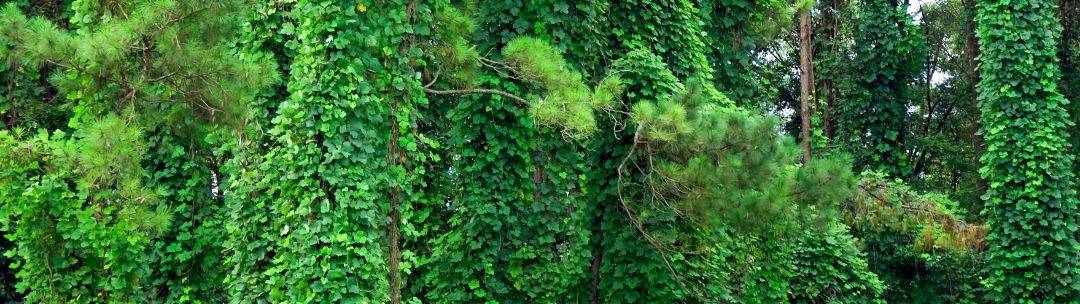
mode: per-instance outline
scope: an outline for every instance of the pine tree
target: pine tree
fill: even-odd
[[[215,284],[222,272],[218,268],[206,270],[206,276],[174,277],[191,269],[191,260],[209,258],[212,265],[217,252],[211,239],[195,240],[194,236],[160,239],[161,235],[184,229],[215,230],[214,218],[193,220],[180,212],[213,212],[216,202],[200,194],[208,189],[203,160],[186,160],[189,151],[202,149],[199,129],[211,125],[230,126],[244,110],[244,102],[259,88],[275,78],[264,63],[235,60],[224,46],[238,23],[236,12],[244,4],[238,1],[192,2],[160,1],[97,2],[76,0],[72,5],[71,32],[43,18],[28,19],[12,5],[6,6],[0,16],[4,60],[23,67],[51,69],[50,88],[66,98],[67,109],[71,109],[70,136],[63,129],[29,136],[16,129],[8,148],[32,157],[10,172],[29,182],[21,187],[32,195],[18,196],[4,206],[17,250],[12,252],[21,264],[19,288],[28,301],[57,302],[75,301],[132,302],[149,299],[219,299],[220,293]],[[147,153],[168,153],[178,157],[147,160]],[[169,172],[197,165],[188,175]],[[176,249],[194,244],[208,245],[181,251]],[[222,234],[206,231],[199,236]]]

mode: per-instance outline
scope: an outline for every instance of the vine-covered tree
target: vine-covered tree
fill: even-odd
[[[0,9],[0,253],[0,302],[55,303],[322,303],[852,303],[1073,301],[1075,297],[1075,174],[1067,136],[1074,130],[1065,111],[1073,67],[1067,34],[1058,38],[1051,0],[979,3],[978,32],[973,21],[974,1],[962,0],[923,2],[915,11],[898,1],[669,0],[665,1],[343,0],[89,0],[49,1],[13,0]],[[1073,19],[1063,4],[1056,15],[1066,23]],[[976,69],[977,38],[985,50]],[[982,180],[974,174],[984,150]],[[979,78],[980,106],[976,108],[974,84]]]
[[[905,158],[907,131],[906,121],[909,103],[908,87],[914,80],[920,67],[919,58],[922,39],[913,25],[912,17],[906,13],[907,5],[895,0],[869,0],[864,3],[858,25],[854,33],[855,59],[853,72],[860,73],[854,80],[857,88],[850,97],[851,101],[843,105],[849,108],[843,111],[846,128],[842,128],[849,151],[856,155],[856,167],[880,170],[897,177],[905,177],[910,171],[910,162]]]
[[[1080,247],[1076,233],[1080,220],[1077,214],[1078,200],[1072,165],[1075,155],[1068,141],[1067,128],[1070,122],[1066,106],[1069,102],[1058,92],[1057,81],[1060,74],[1056,56],[1060,22],[1055,18],[1054,1],[1027,0],[1023,1],[991,1],[978,4],[977,31],[980,47],[979,68],[981,73],[978,85],[981,131],[986,141],[986,152],[982,157],[983,168],[979,171],[989,185],[985,195],[987,222],[990,227],[987,276],[990,301],[1007,303],[1038,302],[1072,302],[1080,299],[1080,265]]]

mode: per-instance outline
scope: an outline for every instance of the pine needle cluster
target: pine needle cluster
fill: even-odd
[[[633,105],[632,119],[637,128],[634,151],[640,151],[638,155],[629,155],[624,169],[641,172],[644,176],[645,200],[655,208],[672,208],[690,220],[709,226],[769,228],[761,222],[782,223],[774,228],[800,223],[807,223],[822,212],[838,205],[851,191],[854,185],[853,175],[840,159],[827,158],[801,165],[797,163],[797,149],[791,139],[777,132],[778,118],[758,115],[734,107],[728,98],[715,90],[709,82],[692,78],[684,84],[678,83],[670,94],[663,94],[653,100],[642,100]],[[762,222],[761,217],[775,219]]]

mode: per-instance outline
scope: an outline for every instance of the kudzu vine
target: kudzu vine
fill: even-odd
[[[800,161],[798,147],[783,132],[784,117],[762,112],[763,98],[781,94],[768,77],[784,74],[785,33],[797,8],[820,14],[810,2],[740,1],[271,0],[72,0],[53,11],[26,0],[0,8],[0,81],[12,87],[0,93],[0,260],[0,300],[55,303],[314,303],[572,302],[577,303],[873,303],[928,300],[978,302],[985,292],[995,303],[1040,299],[1065,303],[1075,299],[1075,177],[1066,173],[1074,160],[1061,130],[1069,125],[1053,61],[1056,26],[1042,0],[980,4],[979,35],[984,47],[980,101],[987,148],[982,175],[988,181],[986,225],[959,211],[950,198],[918,192],[888,178],[909,178],[905,116],[911,103],[910,84],[919,71],[920,37],[902,3],[886,0],[859,2],[853,24],[837,29],[839,49],[854,41],[853,65],[843,64],[845,49],[829,53],[828,73],[857,66],[860,75],[835,76],[840,128],[836,151]],[[988,247],[987,273],[978,272]],[[923,290],[935,297],[898,295]]]
[[[1080,265],[1080,247],[1076,235],[1080,219],[1077,215],[1078,202],[1074,174],[1070,169],[1075,160],[1065,130],[1070,123],[1066,106],[1069,102],[1057,91],[1057,81],[1060,72],[1056,62],[1057,40],[1061,27],[1054,15],[1054,2],[1035,0],[1018,1],[991,1],[979,3],[976,20],[980,48],[979,67],[981,74],[978,85],[981,131],[986,143],[986,153],[982,156],[980,174],[989,184],[985,194],[987,223],[990,228],[987,240],[989,246],[986,284],[990,301],[1007,303],[1070,302],[1080,299]]]
[[[922,38],[913,24],[912,17],[906,13],[907,5],[891,0],[872,0],[865,2],[858,27],[855,31],[855,68],[861,75],[854,79],[860,90],[852,96],[853,102],[844,106],[851,109],[844,111],[848,117],[841,118],[849,125],[840,127],[848,140],[849,150],[857,156],[856,163],[857,168],[875,169],[897,177],[905,177],[911,169],[906,156],[907,147],[905,143],[908,136],[905,121],[910,103],[908,88],[917,74],[921,65],[919,59],[924,52],[920,50]]]

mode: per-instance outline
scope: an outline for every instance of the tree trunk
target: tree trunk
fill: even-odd
[[[840,69],[838,50],[836,40],[839,34],[841,28],[839,19],[841,11],[844,5],[843,0],[832,0],[827,3],[820,12],[821,15],[819,24],[823,26],[821,33],[823,34],[818,43],[823,43],[825,54],[830,57],[825,76],[821,81],[822,91],[816,91],[822,93],[819,100],[823,100],[823,108],[816,111],[822,118],[822,127],[826,140],[830,141],[834,138],[836,131],[836,119],[834,115],[836,111],[837,93],[835,82]],[[817,79],[812,79],[814,84],[818,84]]]
[[[981,116],[977,98],[978,94],[976,85],[979,81],[980,76],[978,68],[978,61],[979,47],[976,34],[975,35],[976,23],[975,19],[976,11],[975,0],[963,0],[962,5],[966,13],[965,40],[965,48],[964,53],[967,64],[965,71],[966,76],[970,84],[971,94],[970,101],[977,117]],[[986,153],[985,145],[982,134],[978,131],[981,127],[978,119],[971,119],[970,134],[972,134],[973,142],[977,155],[982,155]],[[976,173],[976,183],[980,193],[988,188],[988,183],[980,176]]]
[[[811,156],[810,131],[811,127],[810,110],[810,98],[813,94],[812,64],[811,61],[812,48],[810,35],[811,26],[810,15],[810,8],[806,8],[799,16],[799,31],[800,67],[799,65],[800,81],[800,105],[802,148],[803,159],[804,163],[809,161]]]

